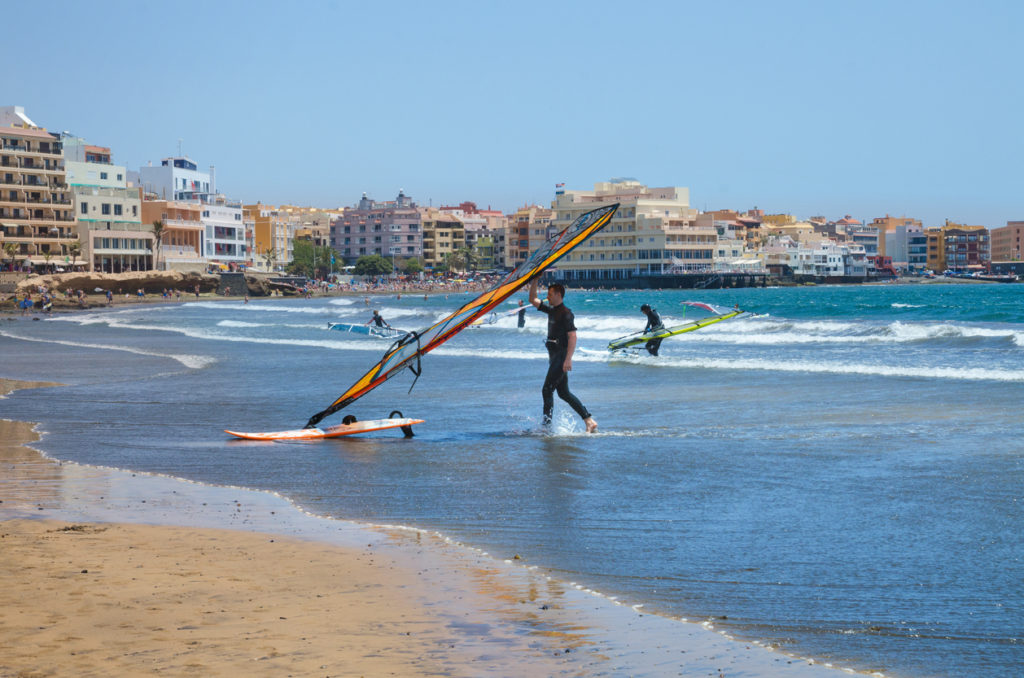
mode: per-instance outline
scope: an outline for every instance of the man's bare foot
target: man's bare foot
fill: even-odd
[[[595,433],[598,428],[597,422],[591,417],[584,420],[586,427],[586,433]]]

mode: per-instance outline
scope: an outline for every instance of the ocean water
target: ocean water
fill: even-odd
[[[1024,285],[946,285],[942,284],[686,291],[569,291],[565,302],[575,312],[580,340],[570,384],[601,425],[592,436],[557,397],[554,431],[540,431],[540,388],[546,368],[545,317],[531,309],[525,329],[516,329],[514,315],[462,333],[423,359],[423,374],[410,393],[413,374],[398,376],[324,423],[351,412],[361,419],[382,418],[394,410],[425,420],[411,441],[392,431],[315,443],[258,443],[231,440],[221,431],[299,428],[372,365],[389,342],[327,331],[327,322],[365,322],[374,307],[394,326],[418,330],[464,303],[469,295],[353,298],[146,305],[47,318],[0,320],[0,377],[62,381],[68,388],[17,392],[0,403],[0,417],[43,422],[45,449],[58,458],[280,492],[315,514],[433,529],[505,559],[513,557],[651,612],[694,620],[710,619],[739,638],[764,641],[797,654],[892,676],[1019,676],[1024,670],[1024,529],[1024,454],[1020,410],[1024,395]],[[685,300],[741,307],[758,314],[664,341],[660,356],[607,354],[606,342],[644,327],[640,303],[655,305],[667,323],[698,317]]]

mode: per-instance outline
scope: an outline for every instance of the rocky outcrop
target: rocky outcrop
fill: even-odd
[[[53,292],[76,292],[80,290],[87,294],[97,294],[109,290],[116,295],[130,294],[134,296],[140,287],[146,294],[160,294],[164,289],[179,290],[183,293],[192,294],[198,284],[201,293],[210,294],[257,297],[268,296],[273,292],[283,295],[294,295],[300,292],[295,286],[285,283],[272,282],[267,274],[234,273],[214,274],[174,271],[148,271],[144,272],[104,273],[77,272],[40,275],[33,274],[17,283],[16,292],[19,296],[28,293],[35,294],[39,286],[45,286]]]
[[[17,294],[32,293],[42,284],[52,291],[61,292],[67,291],[74,292],[80,290],[88,294],[92,294],[109,290],[116,294],[134,294],[139,288],[148,294],[159,293],[164,289],[175,289],[191,293],[198,284],[201,293],[208,293],[216,291],[221,278],[217,275],[193,273],[184,273],[177,271],[148,271],[144,272],[104,273],[76,272],[41,275],[31,275],[17,284]]]

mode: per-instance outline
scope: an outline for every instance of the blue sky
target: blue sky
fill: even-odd
[[[629,176],[651,186],[685,185],[698,209],[736,208],[867,219],[888,214],[918,217],[933,226],[949,220],[995,227],[1023,218],[1024,82],[1019,37],[1024,26],[1024,2],[945,2],[487,2],[183,2],[23,3],[6,7],[0,105],[21,105],[35,122],[52,130],[67,130],[114,151],[114,162],[134,168],[176,153],[179,145],[202,167],[216,165],[218,188],[243,201],[349,206],[363,193],[389,200],[402,188],[421,204],[449,204],[467,200],[507,211],[528,202],[550,203],[555,182],[582,190],[610,177]]]

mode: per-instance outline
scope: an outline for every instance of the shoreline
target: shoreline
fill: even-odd
[[[176,478],[58,461],[30,447],[41,436],[31,424],[4,421],[0,459],[13,473],[5,474],[0,533],[4,533],[4,558],[21,579],[6,584],[0,614],[19,619],[37,607],[18,592],[43,588],[65,602],[49,612],[60,621],[26,626],[17,638],[20,659],[0,659],[0,670],[43,670],[42,661],[61,660],[72,673],[86,673],[112,630],[95,624],[98,608],[117,608],[121,621],[150,631],[132,635],[139,650],[119,655],[103,670],[110,675],[133,675],[143,669],[175,670],[200,664],[205,675],[233,675],[244,660],[246,672],[259,676],[324,668],[326,675],[357,672],[462,675],[586,675],[627,672],[633,675],[662,675],[668,666],[688,675],[831,676],[831,666],[777,652],[753,642],[739,641],[704,624],[652,615],[576,585],[556,580],[531,567],[492,558],[486,553],[423,530],[393,526],[375,526],[311,515],[280,495],[245,488],[212,486]],[[172,558],[203,576],[188,579],[196,621],[150,622],[135,583],[144,570],[148,587],[170,591],[182,586],[182,572],[155,566]],[[338,608],[317,606],[324,574],[342,567],[358,574],[385,604],[374,606],[344,584],[328,595]],[[101,568],[73,565],[44,574],[55,555],[85,558],[91,548],[150,559],[135,571],[115,572],[126,564],[112,557]],[[320,637],[321,627],[341,609],[354,611],[359,626]],[[227,599],[247,622],[219,617],[201,606],[213,596]],[[288,609],[287,620],[257,615],[257,608],[243,606],[256,590],[274,610]],[[255,646],[237,638],[257,637],[277,649],[252,657],[238,652]],[[0,393],[55,384],[0,379]],[[344,653],[337,633],[359,635],[356,656]],[[418,620],[397,643],[393,631],[405,621]],[[84,652],[66,655],[63,638],[71,638]],[[197,645],[183,649],[167,638],[187,636]],[[104,581],[83,587],[95,578],[81,569],[104,572]],[[297,573],[286,587],[275,574],[283,571]],[[250,560],[239,561],[222,553],[226,549]],[[224,545],[223,549],[193,547],[195,543]],[[172,606],[169,598],[154,607]]]

